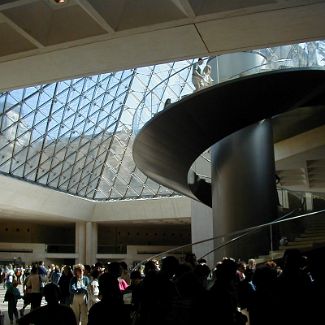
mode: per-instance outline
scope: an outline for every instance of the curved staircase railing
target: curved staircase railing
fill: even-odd
[[[216,246],[211,250],[204,253],[197,257],[197,259],[205,258],[210,254],[228,245],[240,245],[240,241],[244,238],[263,229],[269,229],[269,252],[263,252],[258,256],[243,257],[241,256],[231,256],[239,260],[242,259],[255,258],[258,264],[270,260],[276,260],[282,258],[284,251],[288,248],[297,248],[304,251],[308,251],[316,248],[325,247],[325,193],[318,193],[314,199],[321,199],[323,204],[323,208],[316,211],[306,211],[306,207],[305,200],[300,201],[300,205],[291,210],[287,209],[279,211],[280,216],[276,219],[270,222],[250,227],[225,234],[208,238],[188,244],[182,245],[151,256],[135,265],[133,269],[138,269],[149,260],[159,260],[166,256],[175,254],[182,260],[187,252],[192,252],[193,247],[207,242],[214,241],[221,238],[227,238],[223,243]],[[293,196],[302,197],[305,192],[289,191]],[[281,240],[285,237],[286,241]]]

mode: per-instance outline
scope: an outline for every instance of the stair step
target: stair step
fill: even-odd
[[[325,224],[321,223],[322,224],[310,224],[305,227],[308,229],[315,229],[315,230],[319,229],[323,229],[325,228]]]
[[[308,223],[308,226],[316,228],[319,227],[324,227],[325,225],[325,221],[323,220],[321,221],[317,221]]]
[[[260,264],[264,263],[268,260],[266,260],[263,258],[258,257],[258,258],[255,259],[257,265]]]
[[[284,251],[280,251],[281,250],[277,251],[274,251],[269,253],[269,257],[270,256],[274,259],[281,258],[283,257]]]
[[[293,248],[298,249],[304,251],[320,246],[325,246],[325,215],[324,218],[319,220],[314,220],[307,226],[306,230],[292,241],[288,242],[287,246],[280,246],[278,250],[270,251],[268,255],[262,255],[255,258],[257,264],[261,264],[273,259],[280,259],[283,257],[285,250]]]
[[[305,231],[305,233],[325,233],[325,227],[323,228],[317,228],[313,229],[307,228]]]
[[[290,245],[290,241],[287,246],[280,246],[280,249],[287,250],[285,249],[292,248],[296,248],[301,249],[308,248],[312,248],[313,244],[314,243],[304,244],[297,243],[294,245]]]
[[[307,229],[303,234],[303,235],[306,234],[312,234],[325,235],[325,229],[315,230],[311,230]]]
[[[261,264],[271,260],[278,259],[282,258],[284,253],[284,251],[272,251],[274,252],[270,252],[269,255],[262,255],[255,259],[255,260],[257,264]]]
[[[325,240],[325,236],[305,236],[303,237],[298,237],[294,240],[297,241],[301,242],[304,241],[323,241]]]
[[[311,240],[307,240],[303,241],[293,241],[288,243],[287,246],[307,246],[305,245],[309,246],[308,245],[312,246],[313,245],[315,241]]]

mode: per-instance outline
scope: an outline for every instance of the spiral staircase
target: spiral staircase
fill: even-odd
[[[175,142],[173,144],[171,153],[166,148],[168,147],[167,142],[158,126],[161,120],[177,111],[176,107],[179,103],[175,103],[176,105],[174,110],[173,103],[168,111],[159,113],[153,118],[141,129],[140,133],[135,140],[134,151],[134,157],[138,168],[144,172],[145,174],[159,183],[171,188],[188,196],[194,199],[198,200],[210,206],[209,200],[206,200],[207,195],[210,191],[211,184],[210,183],[211,175],[209,175],[210,164],[209,147],[216,139],[218,140],[223,137],[220,135],[209,135],[207,137],[208,144],[205,148],[203,145],[197,151],[196,148],[193,157],[187,151],[185,142],[181,147],[182,151],[181,157],[178,155]],[[275,137],[280,142],[289,137],[293,137],[304,131],[307,132],[312,128],[322,127],[324,114],[322,102],[323,99],[322,94],[323,90],[320,90],[320,93],[305,97],[302,102],[297,98],[293,100],[295,102],[292,107],[296,108],[302,107],[302,111],[294,111],[294,113],[289,112],[285,108],[282,112],[280,108],[277,112],[270,113],[270,116],[275,113],[275,117],[279,116],[283,114],[285,116],[284,121],[273,119],[278,128]],[[259,257],[258,260],[274,259],[282,256],[285,248],[294,246],[306,249],[321,245],[323,240],[323,234],[321,231],[319,236],[317,236],[311,232],[311,228],[305,229],[300,234],[295,232],[295,237],[290,239],[286,247],[275,247],[277,246],[276,242],[271,244],[270,254]],[[277,104],[281,103],[280,106],[282,106],[281,100],[286,101],[286,96],[297,92],[297,87],[299,88],[298,93],[301,91],[306,91],[305,86],[294,82],[295,78],[290,78],[282,85],[283,87],[277,85],[277,90],[281,93],[279,102]],[[212,125],[219,122],[213,117],[213,122],[210,120],[206,120],[201,116],[196,116],[194,112],[189,113],[190,118],[183,114],[179,111],[180,115],[178,118],[179,121],[181,115],[184,117],[183,123],[186,125],[190,124],[188,130],[196,124],[191,125],[192,121],[197,121],[201,128],[201,130],[205,120],[207,129],[210,130]],[[171,172],[174,175],[167,175],[166,170],[174,170],[171,167],[174,161],[180,161],[185,157],[186,160],[185,165],[186,165],[185,169],[190,168],[183,173],[179,170]],[[211,113],[213,115],[213,111],[208,108],[208,102],[202,102],[205,95],[208,97],[208,89],[202,92],[202,96],[197,96],[199,101],[207,114]],[[281,167],[279,171],[284,182],[287,182],[289,189],[292,184],[292,176],[290,173],[286,173],[286,169],[281,170]],[[195,103],[191,106],[190,101],[194,99],[194,94],[186,97],[186,100],[182,99],[181,101],[187,104],[187,109],[191,110],[191,109],[195,110]],[[155,150],[154,147],[159,148],[160,153],[164,151],[164,157],[161,159],[153,159],[151,150]],[[315,173],[316,169],[308,168],[308,165],[306,169],[312,173],[306,177],[310,179],[305,190],[315,179]],[[309,105],[316,107],[310,115],[316,114],[310,118],[305,114],[306,112],[305,107]],[[193,133],[190,142],[200,146],[202,139],[198,142]],[[323,168],[318,168],[319,174],[316,178],[324,177],[324,173]],[[292,123],[288,130],[286,127],[286,123],[290,117],[292,119]],[[187,129],[182,126],[176,125],[177,129],[181,128],[181,132],[186,134]],[[146,152],[147,148],[151,152],[150,159],[146,161]],[[271,97],[267,99],[263,98],[268,108],[269,101],[274,99]],[[201,155],[194,161],[191,159],[196,156],[201,149]],[[215,96],[222,96],[222,92],[219,93],[215,87],[216,92]],[[254,122],[246,118],[247,125]],[[267,109],[265,107],[264,115],[264,119],[268,113],[266,113]],[[228,82],[223,83],[225,89],[227,88]],[[156,113],[161,110],[158,104]],[[261,114],[257,110],[253,113],[258,115]],[[317,162],[322,166],[321,159]],[[313,86],[312,86],[310,95],[313,93]],[[233,108],[237,105],[231,106],[231,104],[227,106]],[[169,125],[169,134],[171,131],[171,125]],[[191,181],[191,171],[194,178]],[[235,130],[227,132],[225,134],[229,134]],[[266,79],[262,81],[263,77],[262,77],[260,82],[264,82]],[[245,78],[245,82],[251,78]],[[172,159],[168,162],[166,161],[172,157]],[[255,85],[253,86],[258,86],[258,81]],[[236,88],[236,91],[240,90],[240,88]],[[151,111],[154,106],[150,106]],[[317,110],[319,114],[321,114],[317,117]],[[141,108],[143,112],[145,107]],[[256,120],[256,123],[259,119],[259,116]],[[245,90],[252,89],[249,87]],[[151,131],[146,132],[149,128]],[[212,140],[213,136],[217,137]],[[159,172],[164,169],[163,173]],[[322,179],[319,184],[323,183]],[[283,70],[283,66],[279,69]],[[237,124],[236,120],[233,124]],[[168,156],[167,160],[164,158]],[[152,165],[151,165],[154,161],[156,162]],[[286,90],[282,95],[285,88]],[[288,91],[288,86],[290,86]],[[154,164],[155,166],[151,168]]]

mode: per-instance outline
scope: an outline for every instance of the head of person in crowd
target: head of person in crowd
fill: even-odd
[[[237,276],[238,263],[232,258],[224,258],[221,263],[218,263],[215,270],[216,278],[219,281],[226,283],[228,283],[232,281],[235,281]]]
[[[90,274],[92,279],[98,279],[100,275],[100,274],[99,270],[95,268],[95,269],[92,270]]]
[[[122,268],[122,271],[128,271],[128,266],[126,262],[125,261],[121,261],[120,264]]]
[[[185,255],[184,262],[187,263],[194,268],[195,267],[197,263],[196,256],[194,253],[188,253]]]
[[[104,264],[101,262],[96,262],[94,266],[95,267],[93,268],[98,270],[100,274],[104,272],[105,270]]]
[[[60,292],[59,288],[56,284],[52,283],[49,283],[44,286],[43,292],[45,299],[49,305],[56,304],[59,302],[60,296]]]
[[[133,270],[130,274],[131,283],[133,284],[137,284],[141,282],[143,278],[143,277],[140,271],[138,270]]]
[[[254,258],[250,258],[248,261],[247,266],[247,268],[251,269],[255,269],[256,267],[256,260]]]
[[[153,260],[150,260],[145,263],[143,271],[144,275],[146,275],[151,272],[157,272],[158,270],[156,264]]]
[[[300,250],[293,248],[289,249],[286,249],[283,256],[283,269],[284,271],[299,270],[301,267],[303,263],[303,258],[301,253]]]
[[[200,260],[199,258],[197,262],[202,265],[203,264],[207,264],[207,260],[203,258],[200,258]]]
[[[35,265],[32,265],[31,272],[31,274],[35,274],[39,273],[39,267],[38,269],[37,265],[33,264]]]
[[[122,267],[120,263],[118,262],[111,262],[107,264],[106,269],[107,273],[111,274],[113,277],[118,278],[121,276],[122,272]]]
[[[76,276],[78,278],[82,278],[84,274],[84,269],[85,269],[83,264],[76,264],[74,267],[73,272],[75,277]]]
[[[168,278],[172,278],[177,271],[178,267],[179,267],[179,263],[178,259],[174,256],[170,255],[163,258],[161,262],[161,272],[165,273],[166,274]]]
[[[123,301],[122,294],[119,287],[119,283],[117,278],[108,272],[102,273],[98,280],[99,286],[99,294],[102,298],[101,299],[102,301],[107,300],[119,300]]]
[[[72,275],[72,269],[70,265],[65,265],[63,268],[62,272],[67,276],[70,275]]]
[[[91,271],[91,266],[89,264],[85,264],[84,267],[84,274],[85,276],[89,276],[89,275]]]

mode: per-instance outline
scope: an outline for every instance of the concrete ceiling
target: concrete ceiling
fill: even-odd
[[[309,0],[217,0],[137,0],[65,0],[62,4],[57,0],[1,0],[0,5],[0,35],[1,39],[0,50],[0,90],[5,90],[82,76],[114,71],[192,57],[207,56],[249,49],[260,48],[309,40],[325,39],[324,15],[325,9],[325,1]]]

